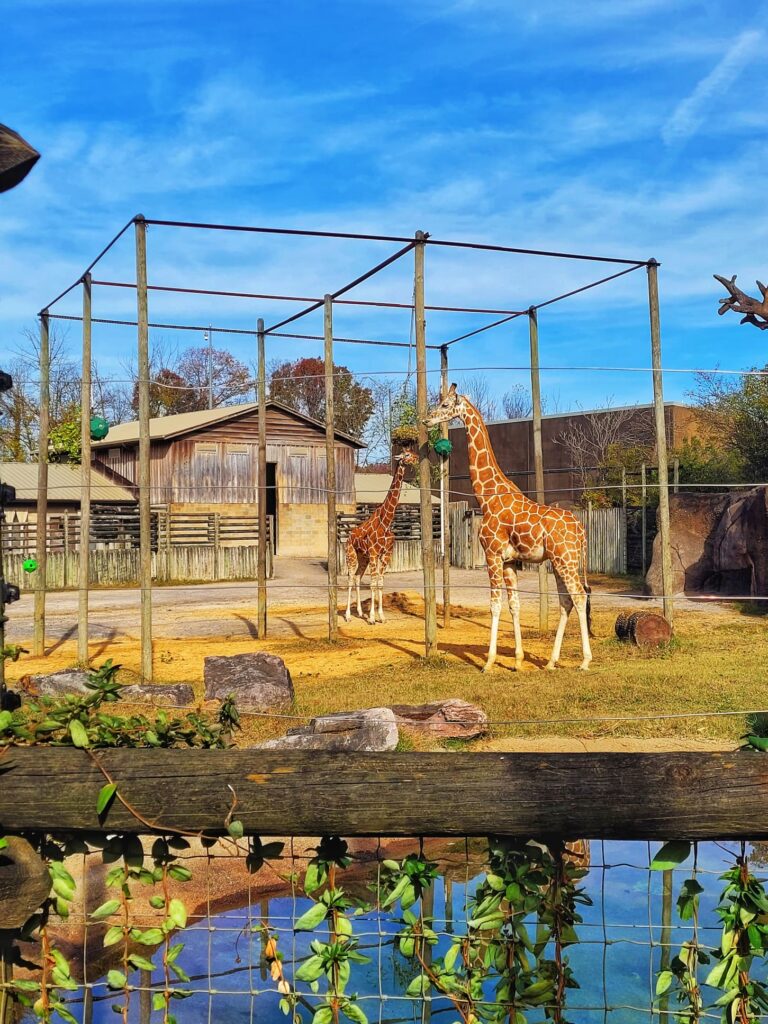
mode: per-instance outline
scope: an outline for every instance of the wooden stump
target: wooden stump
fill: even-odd
[[[673,635],[672,628],[666,619],[657,613],[645,612],[636,612],[629,615],[623,613],[618,616],[615,625],[615,631],[618,638],[624,641],[629,641],[639,647],[657,647],[670,641]]]
[[[50,891],[51,882],[47,866],[26,839],[14,836],[7,836],[7,845],[0,849],[0,920],[4,929],[20,928],[39,907]]]

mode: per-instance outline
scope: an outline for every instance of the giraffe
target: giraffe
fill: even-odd
[[[516,670],[521,669],[524,658],[520,626],[520,608],[515,565],[517,561],[536,563],[551,561],[557,583],[560,615],[551,656],[545,668],[554,670],[558,662],[567,621],[572,607],[576,607],[581,631],[582,653],[581,669],[586,671],[592,659],[590,644],[591,628],[589,589],[586,582],[586,535],[582,525],[571,511],[537,503],[525,496],[515,484],[504,475],[497,463],[483,418],[467,397],[458,393],[453,383],[448,392],[430,413],[425,423],[432,426],[458,418],[463,421],[467,434],[469,469],[474,492],[482,511],[480,538],[485,554],[490,583],[491,629],[488,655],[483,671],[491,670],[496,657],[498,629],[502,599],[502,581],[506,586],[509,606],[513,621]],[[583,583],[580,575],[580,562],[584,565],[585,577]]]
[[[351,531],[347,540],[346,561],[348,572],[348,600],[345,616],[347,623],[351,618],[351,600],[353,581],[356,587],[358,616],[363,617],[360,595],[360,580],[370,566],[371,592],[371,604],[368,618],[369,624],[375,624],[376,593],[378,589],[378,612],[380,621],[384,623],[383,602],[383,576],[390,560],[395,538],[391,526],[399,499],[406,466],[418,464],[418,455],[410,450],[406,450],[394,457],[397,464],[389,490],[384,500],[365,521]]]

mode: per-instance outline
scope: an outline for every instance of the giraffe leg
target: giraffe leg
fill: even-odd
[[[550,659],[546,666],[546,670],[554,670],[559,659],[565,630],[573,603],[569,592],[559,572],[555,569],[555,577],[557,586],[560,609],[560,616]]]
[[[493,666],[496,658],[498,631],[502,600],[502,563],[501,558],[496,556],[490,557],[486,555],[490,584],[491,630],[487,659],[482,671],[487,673]]]
[[[382,623],[385,621],[383,606],[383,579],[390,560],[394,543],[394,536],[389,541],[379,560],[379,584],[378,588],[379,600],[379,618]]]
[[[569,592],[576,607],[580,627],[582,647],[582,661],[579,667],[581,671],[587,671],[592,660],[587,609],[587,596],[577,572],[569,583]]]
[[[370,576],[371,598],[368,621],[371,625],[375,624],[375,613],[376,591],[378,583],[378,563],[377,559],[371,559],[370,564]]]
[[[517,586],[517,574],[513,566],[508,563],[503,566],[503,576],[507,591],[509,608],[512,615],[515,645],[515,670],[521,670],[524,659],[520,622],[520,601]]]
[[[357,558],[353,551],[348,548],[347,555],[348,591],[348,598],[347,605],[344,617],[346,622],[351,621],[351,607],[352,591],[355,575],[355,571],[357,567]]]

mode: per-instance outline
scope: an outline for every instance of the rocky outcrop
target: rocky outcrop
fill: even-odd
[[[748,596],[768,596],[768,487],[758,487],[745,492],[722,494],[680,494],[670,496],[670,526],[674,592],[705,592]],[[662,594],[660,534],[654,540],[652,564],[645,578],[651,594]]]
[[[391,709],[382,707],[322,716],[312,719],[309,725],[292,729],[283,737],[265,742],[258,746],[262,749],[303,750],[321,750],[330,752],[383,751],[395,750],[399,736],[395,715]]]
[[[223,700],[232,693],[239,709],[246,711],[262,711],[272,709],[285,709],[293,703],[294,690],[290,673],[281,657],[262,652],[225,656],[213,656],[204,658],[205,700]]]
[[[462,700],[453,698],[420,705],[395,705],[391,707],[400,728],[425,734],[434,738],[454,738],[469,739],[479,737],[487,731],[488,717],[481,707]]]

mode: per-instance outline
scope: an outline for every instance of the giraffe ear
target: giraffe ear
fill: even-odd
[[[449,389],[448,394],[449,395],[456,394],[457,390],[457,386],[456,383],[452,383]]]

